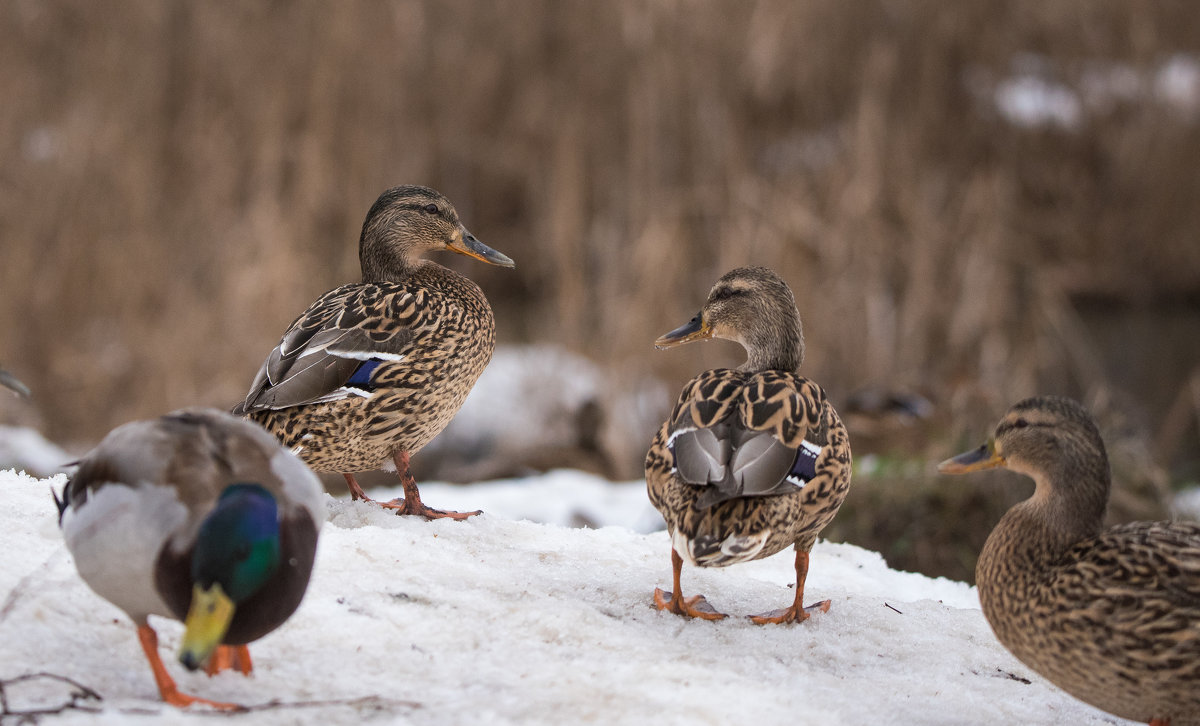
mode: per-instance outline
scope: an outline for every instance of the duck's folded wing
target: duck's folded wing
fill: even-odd
[[[697,507],[703,509],[726,500],[738,497],[768,496],[790,492],[802,487],[804,482],[790,476],[797,457],[797,450],[784,445],[767,432],[752,432],[726,423],[717,427],[679,430],[672,438],[674,460],[678,476],[688,483],[708,486],[696,503]]]
[[[1068,565],[1074,575],[1064,579],[1064,587],[1084,587],[1088,592],[1103,593],[1103,597],[1097,599],[1098,607],[1119,609],[1127,607],[1135,613],[1132,617],[1149,622],[1152,616],[1170,619],[1181,617],[1194,623],[1200,616],[1200,524],[1177,522],[1134,522],[1116,526],[1068,551]],[[1147,605],[1152,600],[1160,604],[1159,612]],[[1200,631],[1191,638],[1200,643]]]
[[[393,297],[412,297],[404,290],[385,295],[359,295],[339,296],[341,305],[331,305],[328,298],[339,291],[333,291],[313,305],[310,310],[295,321],[269,355],[257,375],[245,400],[234,409],[234,414],[243,415],[257,410],[282,408],[339,399],[354,395],[369,395],[365,380],[377,363],[402,360],[413,337],[413,331],[403,318],[390,317],[387,312],[406,305]],[[367,368],[364,384],[360,386],[355,375],[362,368]]]
[[[787,373],[769,372],[747,377],[737,371],[719,370],[700,375],[685,387],[669,427],[667,446],[675,472],[684,482],[708,488],[695,502],[701,510],[732,498],[780,495],[802,489],[816,474],[816,463],[825,443],[820,422],[820,410],[824,403],[823,392],[816,385]],[[804,401],[805,396],[815,397],[815,401]]]

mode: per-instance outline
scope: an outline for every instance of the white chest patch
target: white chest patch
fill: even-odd
[[[155,565],[159,552],[170,535],[186,523],[189,513],[172,488],[145,484],[135,486],[109,484],[89,494],[87,501],[77,509],[69,508],[63,515],[63,532],[67,547],[74,557],[78,572],[91,589],[123,610],[137,623],[143,623],[148,614],[174,617],[155,589]]]

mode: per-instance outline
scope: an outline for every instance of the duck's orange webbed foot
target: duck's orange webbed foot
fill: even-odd
[[[713,621],[725,619],[727,615],[717,611],[711,606],[703,595],[698,595],[687,598],[683,598],[675,593],[669,595],[660,588],[656,588],[654,595],[655,606],[659,610],[665,610],[684,617],[697,618]]]
[[[462,521],[472,516],[482,514],[482,510],[477,510],[470,512],[459,512],[434,509],[426,506],[417,499],[415,505],[412,504],[412,497],[394,499],[388,502],[380,502],[381,507],[394,510],[397,515],[412,515],[421,516],[430,520],[444,518],[448,518],[458,521]]]
[[[233,669],[245,675],[249,675],[252,671],[252,663],[247,645],[228,646],[222,644],[214,650],[204,671],[211,677],[224,670]]]
[[[777,624],[793,622],[799,623],[805,621],[816,611],[828,612],[831,604],[831,600],[825,600],[806,607],[803,604],[805,586],[809,564],[809,555],[807,551],[797,550],[795,561],[796,576],[795,595],[793,604],[787,608],[781,610],[777,610],[750,617],[755,624]]]
[[[168,689],[160,688],[160,696],[165,703],[180,708],[185,708],[194,704],[206,705],[219,710],[233,712],[248,711],[246,707],[239,704],[215,701],[182,693],[172,683]]]
[[[246,707],[239,704],[215,701],[179,692],[176,684],[167,671],[157,651],[158,641],[155,631],[148,625],[138,625],[138,638],[151,667],[162,700],[169,705],[182,708],[197,703],[225,711],[246,711]]]
[[[749,617],[756,624],[762,625],[769,624],[778,624],[794,622],[798,623],[807,620],[815,611],[828,612],[831,605],[831,600],[825,600],[806,607],[789,606],[788,608],[776,610]]]
[[[405,493],[404,498],[397,498],[381,505],[386,508],[395,510],[397,515],[412,515],[424,517],[428,520],[446,518],[462,521],[472,516],[482,514],[482,510],[467,512],[446,511],[430,508],[422,503],[417,485],[409,470],[410,455],[404,451],[397,451],[393,457],[397,472]]]
[[[712,621],[724,619],[726,615],[715,610],[707,601],[703,594],[684,599],[681,594],[680,578],[683,561],[679,554],[672,548],[673,589],[669,597],[667,593],[660,588],[656,588],[654,595],[654,601],[657,609],[664,610],[689,618],[699,618]]]

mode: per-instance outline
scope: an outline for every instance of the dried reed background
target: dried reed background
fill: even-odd
[[[826,385],[836,404],[866,385],[922,392],[935,402],[936,454],[983,434],[1008,403],[1037,391],[1078,395],[1150,421],[1133,428],[1148,447],[1197,364],[1200,297],[1200,125],[1196,115],[1122,99],[1088,113],[1076,128],[1013,125],[973,90],[979,78],[1004,78],[1027,53],[1046,61],[1055,80],[1075,84],[1098,62],[1149,70],[1176,54],[1200,54],[1200,16],[1189,2],[724,2],[621,0],[227,3],[8,0],[0,4],[0,361],[36,390],[35,408],[52,439],[86,444],[123,421],[194,403],[234,403],[287,323],[320,292],[358,276],[355,243],[364,213],[379,192],[395,183],[427,183],[447,193],[477,236],[518,261],[516,272],[442,258],[480,283],[496,308],[501,342],[554,341],[594,358],[626,381],[657,375],[674,388],[701,367],[734,362],[725,343],[656,355],[649,342],[694,314],[714,278],[731,267],[753,262],[780,270],[795,289],[809,340],[806,372]],[[1175,410],[1169,448],[1147,461],[1198,457],[1193,422]],[[927,442],[887,437],[872,449],[927,454]],[[619,475],[636,476],[640,450],[620,456]]]

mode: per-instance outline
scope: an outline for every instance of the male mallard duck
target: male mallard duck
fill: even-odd
[[[1110,490],[1110,472],[1105,447],[1091,415],[1075,401],[1055,397],[1035,397],[1014,405],[999,423],[987,444],[939,464],[939,472],[955,474],[1002,466],[1032,478],[1037,486],[1033,496],[1009,509],[989,536],[977,563],[976,578],[983,612],[1000,642],[1022,662],[1071,695],[1119,717],[1163,725],[1200,724],[1200,525],[1180,522],[1134,522],[1102,530],[1102,521]]]
[[[353,473],[396,466],[406,498],[385,505],[405,514],[463,519],[477,513],[444,512],[425,507],[409,470],[409,459],[449,423],[491,358],[496,340],[493,312],[478,286],[462,275],[419,256],[426,251],[446,249],[498,266],[513,267],[513,260],[479,242],[460,222],[455,208],[439,192],[420,186],[399,186],[383,193],[368,212],[359,241],[362,282],[344,285],[324,294],[293,322],[260,369],[245,400],[233,410],[260,423],[317,471],[343,473],[353,498],[368,500]]]
[[[276,629],[296,610],[306,589],[314,559],[318,531],[325,518],[322,487],[314,474],[256,425],[212,409],[190,409],[116,428],[80,462],[58,502],[63,535],[82,578],[92,590],[125,611],[137,626],[138,636],[164,701],[180,707],[196,702],[233,710],[241,707],[180,693],[157,653],[157,635],[147,622],[149,614],[177,618],[186,624],[179,660],[191,670],[207,662],[210,674],[231,666],[249,674],[251,664],[246,644]]]
[[[820,385],[797,374],[804,355],[803,329],[791,290],[777,274],[761,266],[735,269],[717,280],[699,314],[688,323],[656,340],[656,347],[663,348],[713,337],[736,341],[745,348],[749,359],[737,369],[717,369],[704,372],[686,384],[670,417],[655,436],[645,462],[649,498],[665,518],[672,539],[673,591],[669,599],[661,589],[655,589],[656,607],[683,615],[715,620],[726,617],[709,606],[702,595],[684,599],[679,585],[683,560],[698,566],[725,566],[773,555],[789,545],[795,545],[797,581],[794,602],[788,608],[753,617],[758,624],[805,621],[813,608],[828,609],[829,600],[805,609],[803,599],[810,552],[820,531],[832,520],[846,496],[851,477],[851,455],[847,432]]]

